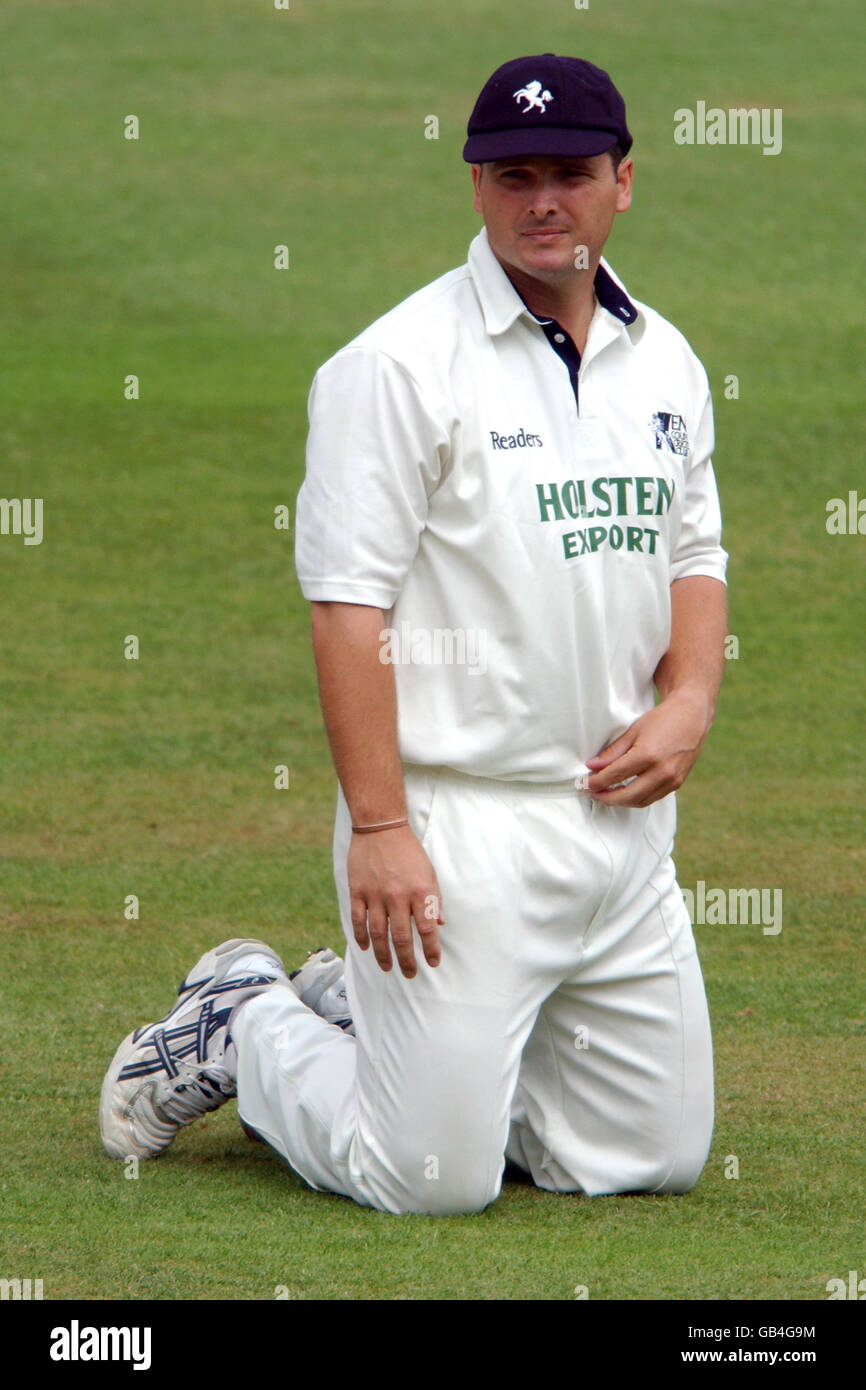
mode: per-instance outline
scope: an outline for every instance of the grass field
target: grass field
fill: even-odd
[[[826,500],[865,486],[862,364],[863,10],[860,1],[605,0],[578,12],[567,1],[293,0],[287,12],[259,0],[158,0],[137,8],[112,0],[6,0],[0,21],[6,63],[0,495],[44,498],[43,544],[0,534],[0,849],[2,1165],[0,1169],[0,1276],[43,1278],[46,1299],[270,1299],[280,1284],[296,1299],[570,1299],[581,1284],[593,1299],[824,1299],[828,1279],[866,1270],[864,1125],[864,662],[866,536],[826,533]],[[784,928],[773,937],[756,926],[698,926],[716,1043],[718,1126],[701,1184],[686,1197],[561,1198],[510,1183],[483,1216],[389,1218],[307,1190],[270,1151],[243,1138],[232,1104],[186,1132],[134,1181],[101,1152],[95,1114],[103,1070],[123,1034],[164,1011],[176,983],[203,950],[226,935],[261,934],[293,964],[314,944],[340,945],[329,858],[335,784],[317,705],[307,610],[294,578],[291,533],[274,529],[274,507],[293,504],[302,475],[306,396],[315,367],[381,311],[463,259],[477,223],[460,154],[466,118],[482,81],[502,60],[537,51],[576,52],[608,68],[627,97],[636,165],[635,206],[618,224],[607,253],[631,291],[679,325],[708,367],[717,406],[717,470],[730,553],[731,631],[739,637],[711,740],[680,798],[680,883],[782,889]],[[697,104],[783,108],[784,148],[675,146],[673,111]],[[290,767],[290,790],[274,790],[274,765]],[[285,243],[291,268],[274,269],[274,246]],[[423,138],[429,113],[439,115],[439,140]],[[123,138],[128,115],[140,119],[140,139]],[[139,660],[123,659],[129,634],[139,637]],[[139,378],[140,399],[124,399],[128,375]],[[123,915],[130,894],[141,900],[138,921]],[[739,377],[739,399],[724,399],[728,375]]]

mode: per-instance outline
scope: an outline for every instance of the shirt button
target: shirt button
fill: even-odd
[[[554,336],[554,341],[560,344],[566,342],[565,336],[561,333],[555,333]]]

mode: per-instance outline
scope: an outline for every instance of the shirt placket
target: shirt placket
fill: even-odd
[[[568,372],[574,398],[577,415],[580,416],[579,379],[581,357],[572,338],[556,320],[538,321],[550,345],[565,365]]]

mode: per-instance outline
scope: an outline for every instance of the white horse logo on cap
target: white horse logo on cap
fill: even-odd
[[[544,114],[546,110],[546,104],[554,99],[550,91],[542,89],[541,81],[534,80],[516,91],[513,96],[519,103],[525,99],[527,105],[521,108],[523,115],[537,107]]]

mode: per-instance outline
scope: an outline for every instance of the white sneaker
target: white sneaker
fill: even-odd
[[[292,987],[304,1003],[327,1021],[354,1036],[355,1028],[348,1006],[344,978],[344,960],[327,947],[309,953],[305,964],[298,970],[291,973],[289,979]]]
[[[280,957],[262,942],[246,939],[231,939],[203,956],[179,987],[177,1003],[163,1019],[135,1030],[121,1043],[105,1075],[100,1102],[100,1126],[103,1145],[113,1158],[153,1158],[170,1144],[179,1129],[236,1095],[234,1048],[227,1060],[229,1019],[236,1006],[286,977]],[[257,956],[252,969],[243,970],[243,959]]]

